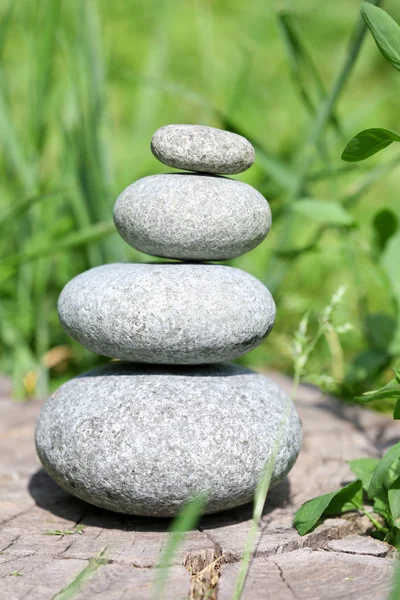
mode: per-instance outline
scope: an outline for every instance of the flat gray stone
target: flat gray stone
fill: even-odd
[[[165,264],[147,264],[117,263],[94,268],[75,277],[64,288],[59,298],[58,307],[60,321],[69,334],[87,348],[105,356],[136,362],[174,364],[195,364],[219,362],[236,358],[259,345],[272,328],[275,317],[275,306],[272,296],[264,285],[248,273],[232,267],[218,265],[173,263]]]
[[[301,424],[293,404],[277,384],[261,374],[233,365],[190,367],[163,367],[117,363],[113,363],[105,367],[88,372],[64,384],[46,403],[38,420],[36,442],[39,457],[48,473],[65,489],[76,496],[95,505],[119,512],[139,515],[160,516],[174,516],[189,499],[201,493],[207,495],[206,513],[220,511],[251,501],[266,460],[274,453],[277,439],[279,444],[272,474],[272,486],[283,478],[295,462],[301,443]]]
[[[151,141],[151,149],[155,157],[166,165],[180,169],[218,174],[235,174],[245,171],[255,162],[255,150],[248,140],[241,136],[230,132],[206,126],[196,125],[168,125],[156,131]]]
[[[260,193],[248,184],[227,178],[208,175],[176,173],[149,176],[138,180],[121,193],[114,206],[114,220],[117,230],[126,242],[138,250],[152,255],[185,260],[222,260],[236,257],[253,249],[265,238],[271,226],[271,212],[268,203]]]

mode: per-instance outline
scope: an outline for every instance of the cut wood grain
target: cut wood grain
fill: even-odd
[[[155,572],[162,548],[168,536],[169,520],[121,515],[93,507],[71,496],[59,488],[41,468],[36,455],[33,438],[35,422],[41,406],[40,402],[14,403],[4,394],[0,394],[0,596],[12,600],[53,598],[85,569],[90,561],[104,549],[107,563],[96,569],[75,594],[76,598],[124,599],[147,600],[152,598]],[[265,508],[244,593],[246,600],[325,599],[329,598],[383,600],[389,591],[394,549],[367,536],[371,522],[356,514],[329,520],[304,537],[300,537],[291,525],[294,512],[307,499],[333,490],[354,478],[345,461],[365,456],[379,456],[400,438],[399,425],[388,417],[323,396],[316,388],[301,385],[296,403],[303,422],[304,436],[302,452],[288,478],[270,492]],[[203,518],[198,529],[189,532],[172,561],[165,599],[209,598],[226,600],[232,597],[238,568],[250,523],[252,507],[248,506]],[[274,376],[285,388],[291,384],[286,378]],[[7,383],[1,383],[0,390],[7,390]]]

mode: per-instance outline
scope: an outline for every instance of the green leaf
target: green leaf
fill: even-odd
[[[374,393],[368,393],[362,396],[357,397],[355,398],[361,402],[367,403],[378,400],[399,399],[400,397],[400,389],[395,389],[391,390],[386,390],[378,391]]]
[[[392,17],[382,9],[374,6],[367,2],[363,2],[361,8],[361,13],[379,49],[383,55],[396,69],[400,70],[400,27]]]
[[[400,441],[388,450],[384,456],[379,462],[372,476],[368,490],[368,494],[370,498],[375,498],[384,489],[384,485],[387,472],[395,460],[400,457]]]
[[[375,379],[379,373],[388,363],[390,359],[387,352],[372,347],[356,355],[351,364],[346,379],[351,385],[356,385],[370,379]]]
[[[386,490],[383,490],[378,496],[374,498],[374,502],[373,507],[374,512],[380,515],[387,520],[391,521],[388,501],[387,494]]]
[[[396,399],[400,398],[400,387],[394,387],[398,382],[397,375],[397,371],[395,367],[396,378],[395,378],[390,381],[384,386],[377,390],[373,390],[365,393],[361,396],[355,398],[362,402],[369,402],[377,400]]]
[[[388,497],[389,505],[392,516],[394,526],[400,529],[400,477],[398,477],[392,484],[389,488],[388,493]]]
[[[322,201],[314,199],[304,199],[292,204],[292,210],[297,213],[314,220],[329,225],[342,225],[347,226],[352,224],[353,220],[350,214],[339,203],[331,201]]]
[[[293,523],[300,535],[304,535],[312,529],[323,515],[333,515],[358,509],[362,507],[362,485],[361,481],[356,481],[346,486],[341,489],[318,497],[310,500],[303,504],[301,508],[296,513]]]
[[[379,352],[383,353],[382,357],[384,354],[390,363],[390,358],[388,354],[388,349],[393,339],[395,328],[396,330],[396,319],[391,315],[383,313],[370,313],[364,316],[364,330],[368,341],[369,347]],[[374,376],[376,371],[379,371],[386,364],[382,364],[379,369],[374,369],[372,364],[372,369],[366,374],[366,378],[370,375]]]
[[[366,159],[388,146],[393,142],[400,142],[400,135],[387,129],[379,128],[372,128],[361,131],[349,141],[344,150],[341,157],[343,161],[352,162],[361,161]]]
[[[395,460],[387,470],[384,480],[384,484],[385,490],[388,490],[394,481],[399,477],[400,477],[400,457]]]
[[[330,516],[362,508],[363,504],[362,482],[358,480],[351,483],[341,489],[336,494],[327,508],[324,514]]]
[[[389,239],[395,234],[398,229],[398,219],[395,213],[389,209],[385,208],[380,210],[375,214],[372,225],[375,233],[376,243],[380,253],[384,250]]]
[[[400,398],[399,398],[396,403],[393,413],[393,417],[395,420],[399,420],[400,418]]]
[[[361,458],[357,459],[348,461],[351,470],[362,483],[362,487],[367,492],[372,475],[372,474],[376,467],[379,462],[379,459],[369,458]]]

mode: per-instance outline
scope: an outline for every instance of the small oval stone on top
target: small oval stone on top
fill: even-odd
[[[155,157],[166,165],[179,169],[215,174],[236,174],[245,171],[253,165],[255,158],[255,151],[250,142],[242,136],[237,134],[206,126],[180,124],[182,125],[169,125],[162,127],[155,132],[151,141],[151,149]]]

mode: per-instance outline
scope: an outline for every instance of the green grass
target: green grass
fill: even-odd
[[[102,360],[73,343],[59,327],[55,304],[63,285],[77,273],[101,263],[122,260],[144,261],[150,258],[129,248],[113,231],[112,206],[119,192],[138,177],[169,170],[155,160],[148,147],[152,133],[162,124],[178,122],[203,123],[240,132],[250,138],[257,150],[256,166],[239,177],[259,189],[271,203],[275,223],[269,236],[256,250],[229,263],[253,273],[271,288],[279,310],[273,334],[258,348],[241,360],[246,365],[291,371],[291,344],[298,322],[307,310],[319,311],[341,284],[350,290],[339,319],[355,326],[342,342],[345,371],[334,389],[350,396],[381,385],[398,357],[398,348],[389,350],[390,339],[377,335],[379,316],[396,325],[398,318],[396,300],[383,262],[376,252],[374,218],[378,211],[388,207],[400,218],[398,155],[394,146],[365,164],[348,166],[339,160],[346,142],[358,131],[375,126],[396,129],[400,80],[357,24],[359,3],[340,0],[322,7],[314,0],[265,4],[257,0],[247,7],[237,0],[192,3],[131,0],[127,2],[38,0],[3,2],[0,11],[0,371],[13,376],[15,396],[43,395],[69,377]],[[355,226],[347,228],[316,222],[290,208],[303,197],[345,205]],[[330,375],[330,348],[323,344],[310,365],[312,372]],[[54,347],[70,347],[69,358],[48,366],[45,356]],[[400,18],[400,7],[392,0],[384,4],[395,19]]]

